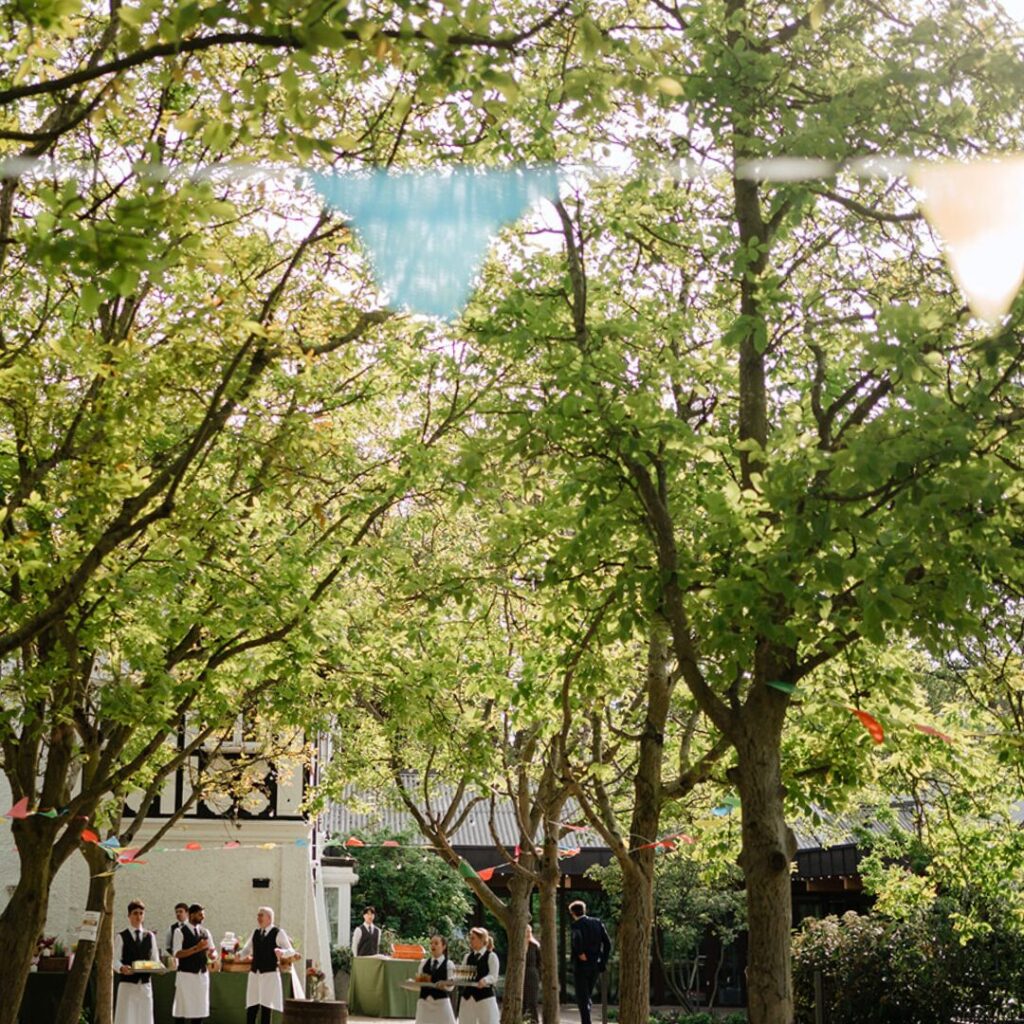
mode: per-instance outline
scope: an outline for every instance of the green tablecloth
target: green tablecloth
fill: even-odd
[[[207,1024],[245,1024],[246,1016],[245,998],[248,974],[231,972],[213,972],[210,978],[210,1014]],[[171,1010],[173,1002],[176,971],[154,976],[155,1024],[172,1024]],[[291,997],[291,974],[281,974],[284,999]],[[271,1015],[274,1024],[281,1020],[281,1015],[276,1012]]]
[[[210,1009],[209,1024],[246,1024],[246,984],[249,974],[223,974],[216,972],[210,975]],[[54,1019],[68,974],[40,974],[34,973],[30,976],[18,1018],[19,1024],[43,1024]],[[171,1024],[171,1007],[174,1001],[174,971],[153,976],[154,1016],[157,1024]],[[292,996],[292,976],[284,973],[280,978],[286,1000]],[[95,987],[90,979],[85,1005],[91,1007],[95,998]],[[281,1021],[281,1014],[274,1013],[273,1021]]]
[[[67,976],[62,973],[30,973],[19,1017],[20,1024],[43,1024],[54,1019]],[[211,974],[210,1009],[208,1024],[245,1024],[245,995],[248,975],[244,973],[218,973]],[[155,1024],[170,1024],[175,982],[175,971],[153,976]],[[283,994],[285,999],[291,996],[291,975],[282,975]],[[94,989],[91,982],[86,1005],[91,1005],[94,998]],[[278,1012],[271,1015],[275,1024],[282,1019]]]
[[[399,987],[402,982],[412,979],[417,972],[420,960],[404,960],[380,957],[355,957],[352,965],[348,1004],[350,1013],[368,1016],[410,1018],[415,1017],[418,994]]]

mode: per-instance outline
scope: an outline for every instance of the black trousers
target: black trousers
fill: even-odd
[[[252,1005],[247,1007],[247,1024],[257,1024],[257,1015],[262,1011],[260,1017],[260,1024],[271,1024],[271,1015],[272,1011],[270,1007],[257,1005]]]
[[[592,994],[600,972],[598,966],[578,961],[574,966],[574,976],[576,1003],[579,1011],[581,1024],[592,1024],[591,1017]]]

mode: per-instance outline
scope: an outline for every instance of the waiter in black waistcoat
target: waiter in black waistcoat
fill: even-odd
[[[153,1024],[153,999],[150,975],[135,972],[132,965],[135,961],[155,961],[158,953],[156,934],[143,929],[145,906],[140,900],[133,900],[128,905],[129,927],[115,935],[114,946],[113,967],[119,978],[116,997],[115,1024]]]
[[[217,955],[211,933],[203,924],[205,916],[204,908],[197,903],[188,907],[189,921],[178,929],[173,939],[173,953],[178,962],[172,1016],[186,1021],[190,1024],[201,1024],[209,1015],[210,985],[208,960]]]
[[[591,1024],[591,999],[595,983],[607,964],[611,950],[611,940],[602,922],[596,917],[587,916],[585,902],[578,900],[569,904],[571,918],[571,941],[576,1000],[580,1015],[581,1024]]]
[[[381,929],[374,924],[375,910],[374,906],[366,906],[363,912],[363,922],[354,930],[352,938],[352,951],[354,956],[376,956],[379,951]]]

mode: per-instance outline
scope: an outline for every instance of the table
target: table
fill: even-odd
[[[247,972],[218,972],[210,974],[210,1015],[207,1019],[210,1024],[245,1024],[246,1018],[245,996],[248,976]],[[153,976],[154,994],[155,1024],[172,1024],[171,1012],[174,994],[176,971]],[[283,997],[287,1000],[291,995],[291,974],[281,974]],[[280,1013],[274,1012],[271,1019],[276,1024],[282,1019]]]
[[[416,1015],[417,993],[400,988],[401,983],[412,979],[417,973],[420,961],[375,956],[371,957],[355,957],[352,962],[351,977],[348,998],[349,1013],[375,1017],[412,1018]]]
[[[211,977],[209,1024],[245,1024],[245,997],[248,974],[243,972],[214,972]],[[19,1024],[40,1024],[54,1019],[67,977],[66,973],[33,973],[29,974],[25,994],[19,1015]],[[172,1024],[171,1010],[173,1002],[176,971],[153,976],[155,1024]],[[290,974],[282,974],[283,997],[287,1000],[292,995]],[[91,980],[85,1006],[92,1007],[95,997],[94,986]],[[281,1014],[275,1012],[271,1017],[276,1024],[281,1020]]]

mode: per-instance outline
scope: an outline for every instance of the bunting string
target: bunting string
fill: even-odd
[[[519,219],[537,198],[558,199],[559,177],[576,173],[641,177],[657,174],[677,179],[718,178],[721,169],[708,170],[691,161],[639,166],[625,172],[593,165],[542,165],[512,169],[483,169],[460,166],[418,171],[327,171],[236,162],[173,168],[142,161],[130,166],[139,177],[157,180],[219,181],[285,178],[295,190],[311,185],[326,205],[351,217],[381,286],[394,306],[442,319],[456,315],[468,298],[488,244],[502,225]],[[943,242],[950,271],[976,317],[993,327],[1006,315],[1024,280],[1024,248],[1018,244],[1024,227],[1024,155],[1010,154],[970,162],[926,161],[897,156],[838,161],[810,158],[779,157],[738,163],[736,173],[739,178],[779,183],[824,180],[843,173],[863,178],[905,177],[920,196],[921,212]],[[86,176],[96,163],[59,163],[43,158],[0,159],[0,179],[44,174]]]

